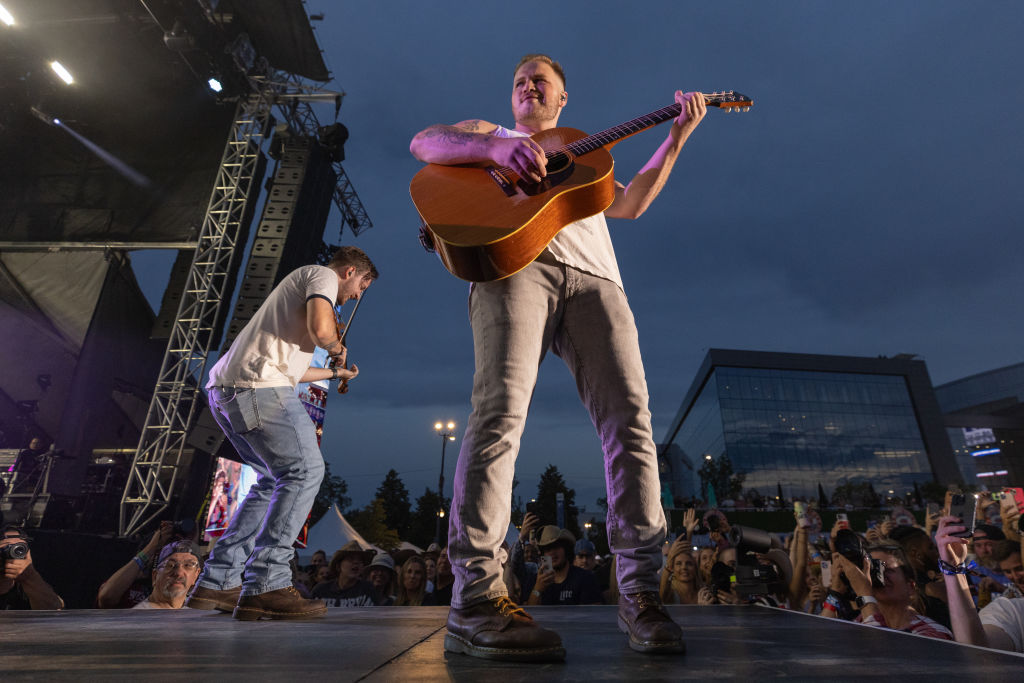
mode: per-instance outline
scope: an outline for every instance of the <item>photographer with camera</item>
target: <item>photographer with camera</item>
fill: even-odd
[[[913,571],[899,546],[871,546],[860,567],[839,551],[833,555],[833,582],[821,616],[837,617],[836,593],[843,588],[842,577],[846,577],[860,612],[855,621],[867,625],[901,631],[939,639],[952,640],[952,633],[940,624],[918,613],[911,605],[916,589]]]
[[[0,544],[0,610],[61,610],[64,606],[64,602],[36,570],[26,538],[18,528],[9,526],[4,529]]]

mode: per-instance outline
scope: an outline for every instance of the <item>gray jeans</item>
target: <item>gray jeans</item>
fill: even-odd
[[[660,501],[660,486],[648,404],[648,395],[635,324],[624,293],[616,284],[563,265],[546,256],[505,280],[474,284],[469,304],[476,359],[471,412],[456,468],[449,536],[449,555],[455,576],[452,606],[458,609],[508,593],[500,569],[506,554],[499,548],[509,525],[514,466],[539,367],[549,348],[564,361],[575,378],[578,391],[602,442],[609,508],[607,519],[608,540],[617,558],[617,583],[622,594],[656,589],[666,524]]]

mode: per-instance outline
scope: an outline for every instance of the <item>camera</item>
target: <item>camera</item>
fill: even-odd
[[[729,533],[729,538],[737,553],[737,564],[734,571],[736,593],[741,597],[747,598],[785,592],[792,574],[788,558],[777,540],[766,531],[737,525],[732,527]],[[777,562],[763,562],[753,553],[770,554]],[[785,576],[788,568],[790,576]]]
[[[881,561],[871,557],[867,552],[861,537],[851,530],[847,529],[842,529],[836,532],[834,541],[836,552],[844,557],[859,568],[863,567],[865,557],[870,559],[869,577],[873,588],[882,588],[884,584],[884,565]],[[844,575],[842,579],[845,584],[850,585],[848,580]]]
[[[9,560],[19,560],[27,558],[29,551],[29,547],[27,543],[23,541],[19,541],[0,548],[0,560],[4,561]]]
[[[733,579],[733,570],[731,566],[722,562],[715,562],[710,571],[710,589],[715,597],[719,591],[729,592]]]

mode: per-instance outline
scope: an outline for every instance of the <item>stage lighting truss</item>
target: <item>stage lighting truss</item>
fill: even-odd
[[[336,119],[343,95],[306,84],[299,76],[271,70],[264,59],[260,58],[244,73],[253,93],[238,98],[236,114],[222,159],[183,294],[171,333],[121,504],[119,530],[122,536],[136,535],[154,524],[168,510],[179,479],[179,464],[198,410],[199,382],[204,375],[220,307],[231,304],[225,297],[233,258],[241,258],[244,245],[236,244],[247,202],[257,197],[259,179],[254,178],[261,150],[269,134],[274,108],[293,134],[316,137],[321,127],[310,102],[334,101]],[[338,179],[332,197],[343,219],[355,236],[373,226],[340,161],[331,162]],[[245,55],[231,55],[236,62],[245,64]]]
[[[231,304],[225,296],[234,259],[240,258],[245,245],[238,243],[247,202],[256,200],[260,179],[256,177],[262,146],[267,136],[271,120],[269,99],[261,94],[239,100],[184,289],[121,503],[119,532],[123,537],[139,533],[160,518],[170,505],[178,481],[179,467],[190,429],[197,413],[198,383],[204,372],[221,306]]]

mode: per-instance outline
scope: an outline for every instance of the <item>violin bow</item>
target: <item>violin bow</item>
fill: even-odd
[[[342,331],[340,320],[337,313],[335,314],[336,330],[338,335],[338,339],[343,347],[344,346],[347,335],[356,313],[366,292],[363,292],[358,299]],[[340,380],[338,386],[338,393],[343,394],[348,392],[348,380]],[[336,367],[336,363],[332,360],[332,367]],[[346,364],[342,369],[348,369]]]

